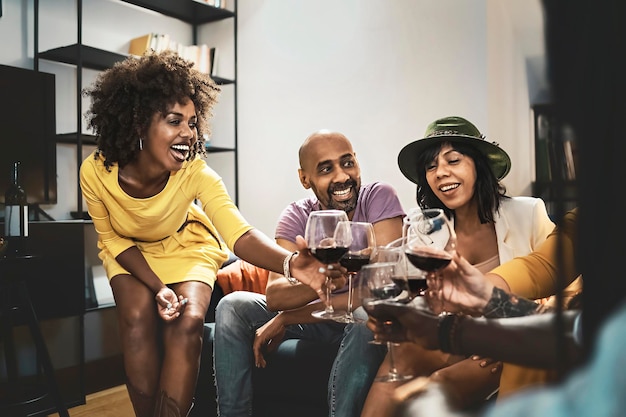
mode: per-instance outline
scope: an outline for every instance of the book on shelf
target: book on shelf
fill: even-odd
[[[548,182],[551,180],[550,145],[550,121],[547,115],[543,114],[539,114],[536,119],[537,126],[536,127],[535,147],[536,175],[536,181],[541,182]]]
[[[571,181],[576,179],[576,162],[577,158],[576,153],[576,143],[570,130],[572,129],[565,125],[560,127],[557,134],[552,136],[549,140],[549,148],[548,146],[551,175],[551,180],[557,179]]]
[[[194,63],[194,68],[203,73],[211,75],[213,68],[213,61],[216,49],[215,47],[209,47],[205,44],[200,45],[191,45],[184,47],[182,57]]]
[[[129,54],[137,56],[142,56],[149,50],[160,52],[166,50],[172,50],[185,59],[194,63],[194,67],[199,71],[213,76],[215,69],[215,64],[216,48],[205,44],[199,45],[183,45],[172,39],[169,34],[155,33],[150,33],[131,39],[129,46]]]
[[[577,149],[573,129],[568,125],[564,125],[562,128],[562,137],[563,149],[565,168],[565,180],[576,180],[577,153]]]
[[[213,7],[225,9],[227,6],[227,0],[193,0],[196,1],[196,2],[206,4]]]
[[[207,74],[210,72],[210,49],[207,44],[199,45],[199,49],[196,64],[196,68],[201,72]]]
[[[537,115],[535,120],[536,124],[535,129],[535,159],[536,165],[535,169],[536,181],[544,183],[550,182],[558,179],[560,180],[571,181],[576,179],[577,152],[575,139],[573,130],[569,125],[561,123],[549,112],[545,112]]]
[[[150,49],[153,41],[153,33],[150,33],[131,39],[128,51],[129,54],[139,56],[143,55],[146,51]]]
[[[159,33],[149,33],[144,35],[131,39],[129,46],[128,53],[132,55],[140,56],[149,50],[159,52],[170,49],[176,50],[177,46],[177,43],[171,39],[169,34]]]
[[[208,74],[211,76],[216,76],[216,72],[217,65],[216,67],[217,54],[217,50],[215,47],[211,48],[210,47],[209,64],[209,70]]]
[[[163,34],[159,33],[156,37],[156,44],[154,50],[157,52],[161,52],[170,49],[170,35],[168,34]]]
[[[199,62],[200,52],[200,47],[197,45],[189,45],[184,47],[184,51],[182,55],[183,58],[194,63],[197,69],[199,69],[199,65],[197,63]]]
[[[564,154],[564,150],[561,141],[556,139],[557,138],[552,138],[549,142],[549,147],[550,173],[550,177],[552,181],[559,179],[564,180],[566,177],[565,171]]]

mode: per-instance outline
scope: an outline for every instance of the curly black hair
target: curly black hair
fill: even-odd
[[[428,208],[441,208],[450,219],[454,212],[447,208],[431,189],[426,179],[426,170],[438,154],[443,146],[448,145],[460,153],[473,158],[476,169],[476,180],[474,194],[474,198],[477,202],[479,219],[481,223],[494,223],[494,213],[499,210],[501,200],[507,198],[505,186],[499,182],[491,169],[487,157],[473,146],[461,143],[441,142],[426,149],[417,157],[418,175],[416,198],[418,206],[423,209]]]
[[[83,96],[91,97],[91,105],[86,114],[88,125],[95,133],[97,140],[96,158],[100,155],[104,156],[106,169],[117,163],[121,168],[135,158],[139,150],[139,139],[145,135],[155,113],[166,114],[169,108],[177,103],[182,104],[189,99],[194,103],[197,116],[197,140],[187,159],[193,159],[197,154],[205,155],[205,139],[210,133],[209,121],[220,90],[219,86],[207,75],[200,72],[193,68],[193,63],[182,58],[170,50],[158,53],[149,53],[138,58],[133,56],[115,64],[112,68],[100,73],[94,84],[82,90]]]

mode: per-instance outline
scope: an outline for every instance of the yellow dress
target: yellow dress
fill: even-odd
[[[228,194],[220,176],[199,157],[191,161],[186,161],[180,171],[172,172],[164,189],[156,195],[148,198],[135,198],[126,194],[119,185],[117,164],[107,170],[102,156],[95,159],[93,153],[83,161],[80,171],[80,183],[87,207],[98,235],[99,255],[109,279],[119,274],[129,274],[116,260],[116,256],[132,246],[137,246],[153,270],[165,284],[194,280],[205,282],[212,287],[216,277],[216,272],[229,255],[225,248],[232,250],[236,240],[252,228],[242,216]]]

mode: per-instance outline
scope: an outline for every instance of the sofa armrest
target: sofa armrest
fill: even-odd
[[[209,306],[208,307],[207,312],[205,316],[205,323],[215,323],[215,310],[220,299],[224,296],[224,292],[217,282],[215,282],[214,285]]]

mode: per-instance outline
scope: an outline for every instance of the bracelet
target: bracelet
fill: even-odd
[[[298,255],[298,251],[296,251],[289,254],[284,258],[283,265],[283,274],[290,284],[295,285],[299,283],[299,281],[295,278],[291,276],[290,271],[290,262],[294,256]]]

